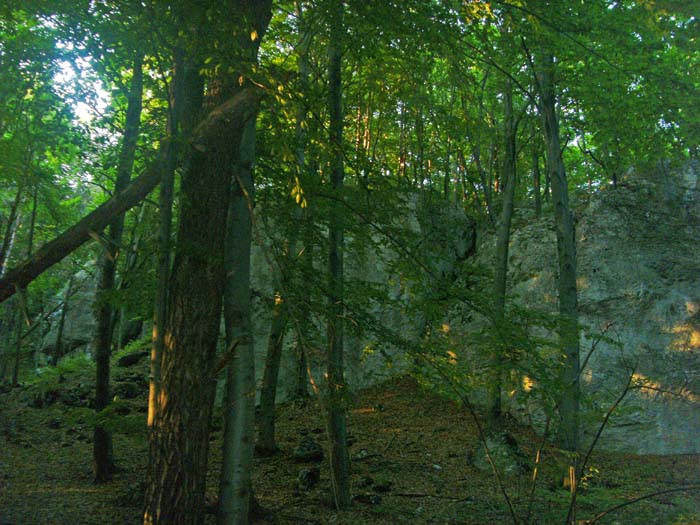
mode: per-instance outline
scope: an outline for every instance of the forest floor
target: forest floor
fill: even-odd
[[[412,378],[398,378],[356,394],[349,415],[354,503],[351,510],[336,513],[330,505],[328,460],[319,463],[320,481],[312,488],[300,488],[299,473],[314,466],[293,461],[293,453],[302,438],[313,438],[326,450],[324,423],[318,402],[311,400],[304,405],[289,403],[279,406],[277,429],[279,454],[255,459],[254,487],[262,512],[256,524],[438,524],[565,523],[570,494],[555,481],[560,471],[554,450],[547,446],[542,450],[537,483],[532,489],[532,460],[541,441],[530,429],[509,421],[506,428],[529,465],[501,477],[512,506],[512,514],[492,473],[474,467],[479,448],[478,430],[464,409],[423,389]],[[114,454],[119,469],[111,483],[94,486],[91,473],[93,412],[88,406],[92,385],[89,367],[66,369],[0,395],[0,525],[124,525],[140,523],[143,482],[148,451],[144,426],[146,399],[144,362],[131,368],[114,367],[114,392],[119,398],[107,420],[114,430]],[[700,524],[700,491],[674,491],[680,487],[700,484],[700,456],[641,456],[603,452],[593,455],[590,472],[578,494],[576,517],[581,523],[616,505],[630,503],[597,522],[610,524]],[[207,498],[211,508],[216,496],[222,433],[220,425],[213,426]],[[631,503],[652,492],[658,496]],[[207,523],[215,523],[214,514],[207,514]]]

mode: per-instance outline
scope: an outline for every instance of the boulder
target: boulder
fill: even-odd
[[[323,450],[319,443],[309,436],[304,436],[297,447],[294,451],[293,456],[294,461],[303,463],[305,462],[318,463],[322,461],[324,456]]]

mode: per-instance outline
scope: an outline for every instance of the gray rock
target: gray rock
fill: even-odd
[[[299,490],[304,491],[310,490],[319,484],[320,480],[320,468],[316,466],[312,467],[300,469],[298,476],[298,486]]]
[[[324,456],[323,449],[313,438],[307,436],[302,438],[298,446],[294,451],[293,456],[294,461],[299,462],[312,462],[317,463],[322,461]]]
[[[582,442],[585,447],[595,434],[602,416],[622,391],[630,375],[634,374],[633,388],[602,434],[599,448],[646,454],[700,453],[700,303],[700,207],[700,167],[696,162],[675,173],[664,171],[644,176],[630,172],[617,189],[602,188],[574,210],[577,220],[578,285],[580,320],[583,329],[581,337],[581,361],[595,347],[581,375],[582,390],[586,398]],[[510,247],[509,274],[510,292],[519,305],[552,314],[557,311],[557,287],[556,240],[551,216],[529,221],[514,230]],[[530,397],[531,378],[513,373],[510,403],[512,411],[522,420],[544,427],[544,416]],[[479,248],[479,259],[488,265],[493,258],[494,237],[486,236]],[[469,335],[478,327],[479,321],[454,327]],[[475,368],[484,363],[477,354],[469,354]],[[536,334],[554,340],[554,333],[541,330]]]

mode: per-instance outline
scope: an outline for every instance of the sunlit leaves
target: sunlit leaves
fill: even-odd
[[[305,196],[304,191],[301,185],[301,183],[298,177],[294,177],[294,184],[291,191],[291,195],[295,202],[302,208],[307,208],[307,202]]]

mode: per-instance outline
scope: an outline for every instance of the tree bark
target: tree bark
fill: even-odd
[[[158,408],[151,430],[147,488],[145,498],[144,521],[145,525],[200,525],[204,520],[204,499],[211,414],[215,383],[213,363],[219,329],[225,276],[224,255],[225,228],[232,166],[238,164],[239,148],[244,129],[255,115],[260,97],[255,89],[248,87],[215,108],[193,132],[187,167],[182,179],[180,220],[175,257],[170,281],[167,319],[164,336],[166,344],[161,362],[161,379]]]
[[[106,408],[110,402],[110,361],[113,326],[112,320],[114,311],[110,301],[104,296],[115,289],[116,263],[122,239],[124,224],[124,214],[118,214],[110,222],[106,239],[105,253],[101,254],[100,267],[100,277],[97,290],[95,351],[96,359],[96,386],[95,409],[98,413]],[[143,54],[137,53],[133,62],[133,72],[128,99],[124,132],[117,170],[114,193],[122,192],[128,185],[131,177],[140,125],[143,85]],[[95,483],[102,483],[111,479],[114,466],[113,461],[111,433],[100,423],[98,418],[94,429],[93,440],[93,471]]]
[[[149,396],[147,422],[148,428],[152,426],[158,407],[158,395],[160,384],[161,357],[164,350],[164,329],[167,316],[168,292],[168,284],[171,268],[171,247],[172,213],[175,171],[179,155],[178,141],[185,134],[180,132],[180,127],[183,113],[196,114],[201,110],[201,101],[199,96],[186,96],[186,93],[200,93],[203,89],[202,79],[193,67],[186,67],[184,53],[180,48],[174,51],[174,71],[171,86],[167,136],[162,147],[160,170],[162,174],[159,201],[158,253],[156,294],[153,323],[149,386]],[[192,100],[191,107],[182,108],[187,100]]]
[[[237,167],[229,213],[226,255],[227,277],[224,302],[227,348],[235,348],[233,359],[227,367],[224,421],[223,459],[219,493],[219,525],[248,523],[252,496],[251,475],[254,439],[255,409],[255,369],[251,311],[250,266],[254,197],[252,165],[255,153],[255,121],[250,121],[247,127],[241,146],[241,161]]]
[[[166,341],[170,341],[163,357],[162,388],[159,395],[160,401],[151,436],[152,460],[149,470],[150,483],[145,523],[199,523],[201,519],[209,424],[213,386],[211,360],[215,351],[223,287],[223,228],[215,228],[219,233],[212,232],[211,224],[225,224],[230,167],[238,161],[238,146],[244,125],[253,116],[258,98],[249,88],[214,110],[194,132],[192,159],[183,181],[183,204],[176,257],[171,282]],[[175,459],[168,450],[179,450],[187,442],[187,453]],[[204,282],[192,291],[192,277],[201,275]],[[200,238],[201,231],[208,231],[209,235]]]
[[[344,237],[342,216],[343,210],[337,205],[330,211],[329,230],[329,269],[330,277],[329,290],[328,343],[327,371],[328,421],[332,491],[334,503],[337,509],[347,509],[351,506],[350,483],[350,466],[347,442],[346,419],[346,386],[344,376],[343,325],[344,307],[343,282],[344,278],[343,265]],[[331,164],[331,189],[337,203],[343,198],[344,173],[343,152],[343,125],[341,67],[341,47],[343,40],[343,0],[334,0],[330,14],[329,75],[329,111],[330,115],[329,136],[329,145],[332,151]]]

